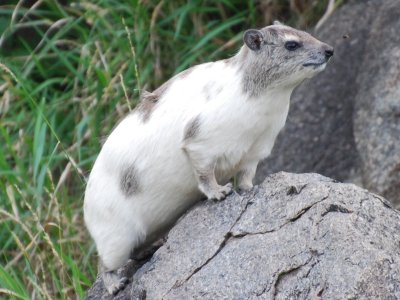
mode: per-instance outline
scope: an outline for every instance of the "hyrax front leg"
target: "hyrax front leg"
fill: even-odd
[[[198,161],[194,161],[191,159],[195,174],[199,184],[199,189],[206,195],[208,199],[221,200],[225,199],[226,196],[232,192],[232,185],[233,184],[229,183],[224,186],[219,185],[216,180],[215,175],[215,169],[216,161],[204,166],[199,166]],[[189,158],[191,157],[189,154]]]
[[[248,190],[252,188],[253,186],[253,179],[254,179],[258,163],[258,161],[252,161],[246,163],[242,165],[240,170],[237,174],[238,185],[238,189],[242,191]]]
[[[215,169],[217,162],[217,155],[213,149],[215,143],[210,136],[205,136],[200,127],[205,125],[201,123],[200,116],[197,116],[186,125],[184,132],[183,145],[182,147],[190,161],[200,190],[206,195],[208,199],[221,200],[225,198],[228,194],[232,192],[232,185],[230,182],[224,186],[219,185],[215,176]]]

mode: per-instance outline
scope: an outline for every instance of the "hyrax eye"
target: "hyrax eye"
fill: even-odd
[[[299,42],[293,41],[287,41],[284,45],[285,48],[290,51],[294,51],[301,47],[301,44]]]

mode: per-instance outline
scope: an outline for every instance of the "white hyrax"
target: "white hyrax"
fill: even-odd
[[[322,71],[333,54],[333,48],[308,34],[276,22],[272,25],[259,30],[251,29],[244,33],[244,44],[236,55],[228,59],[197,65],[175,76],[152,93],[144,92],[139,106],[119,124],[107,139],[93,167],[87,186],[84,206],[85,222],[97,246],[105,285],[110,293],[116,292],[124,286],[127,278],[118,278],[115,271],[127,262],[132,252],[149,244],[159,237],[192,205],[204,195],[209,199],[221,200],[232,191],[232,185],[228,181],[237,175],[238,189],[251,189],[258,162],[269,155],[277,135],[284,125],[288,113],[290,96],[294,88],[304,80]]]

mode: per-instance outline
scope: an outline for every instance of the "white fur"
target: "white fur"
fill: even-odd
[[[285,40],[290,41],[288,40],[292,41],[296,41],[299,42],[299,38],[297,36],[290,34],[285,34],[284,37],[285,35]]]
[[[215,158],[217,162],[215,172],[218,184],[224,184],[237,172],[245,170],[245,175],[239,181],[239,187],[252,188],[252,182],[258,162],[269,155],[277,135],[284,125],[288,112],[290,95],[294,87],[275,88],[256,98],[251,98],[242,91],[240,64],[228,64],[222,61],[198,65],[187,76],[176,79],[162,97],[147,121],[144,122],[138,112],[128,115],[113,131],[104,145],[96,161],[90,176],[85,197],[84,211],[86,224],[96,243],[99,255],[106,269],[114,270],[124,264],[132,249],[140,245],[150,236],[173,223],[186,210],[201,197],[192,165],[186,153],[189,150],[203,154],[200,159]],[[123,167],[134,164],[139,175],[140,191],[129,198],[124,195],[120,188],[120,175]],[[185,125],[200,114],[200,128],[198,133],[191,141],[183,141]],[[212,96],[207,99],[207,92]]]

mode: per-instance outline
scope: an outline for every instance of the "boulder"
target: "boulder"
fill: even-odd
[[[398,33],[400,29],[400,1],[387,1],[371,24],[371,30],[367,41],[368,47],[363,59],[363,71],[357,77],[358,92],[355,100],[354,129],[355,139],[361,162],[363,181],[365,187],[382,195],[395,202],[397,207],[400,207],[400,37]]]
[[[400,1],[396,0],[354,0],[338,9],[314,35],[335,47],[335,54],[332,62],[323,73],[303,84],[293,94],[287,122],[285,128],[278,138],[271,156],[259,166],[255,183],[261,183],[266,175],[283,170],[296,173],[311,172],[319,173],[337,180],[355,183],[384,196],[400,208],[400,58]]]
[[[131,278],[129,285],[114,297],[107,294],[99,278],[85,299],[400,299],[400,212],[391,208],[387,200],[352,184],[339,183],[317,174],[294,174],[281,172],[270,176],[260,185],[240,195],[236,192],[220,202],[205,201],[199,203],[184,216],[178,222],[170,232],[164,245],[156,251],[149,261],[139,268]]]

